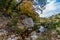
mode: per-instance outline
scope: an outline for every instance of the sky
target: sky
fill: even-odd
[[[33,5],[34,8],[35,8],[35,12],[37,12],[39,14],[40,17],[46,17],[47,18],[53,15],[55,15],[57,14],[60,13],[60,0],[47,0],[47,2],[46,5],[43,8],[44,9],[42,15],[40,10],[41,9],[40,5],[38,4],[38,1],[34,0],[36,4],[37,3],[37,5]],[[45,9],[44,9],[45,8]]]

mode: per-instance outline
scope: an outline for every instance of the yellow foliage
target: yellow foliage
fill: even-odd
[[[21,5],[20,7],[21,11],[21,13],[26,14],[34,19],[34,20],[39,21],[40,21],[40,19],[37,13],[34,12],[36,11],[34,11],[32,6],[32,2],[28,1],[24,1]]]
[[[22,9],[20,10],[24,13],[32,13],[33,12],[32,7],[32,3],[29,1],[25,1],[27,2],[23,2],[20,8]]]

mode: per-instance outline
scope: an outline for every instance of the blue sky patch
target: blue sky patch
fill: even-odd
[[[47,9],[43,10],[43,14],[41,14],[41,11],[39,10],[40,8],[39,8],[41,6],[39,5],[40,3],[38,1],[34,1],[38,3],[37,5],[34,5],[35,8],[35,11],[40,15],[40,17],[49,17],[53,15],[56,15],[56,14],[60,13],[60,0],[47,0],[46,5],[45,5],[46,8]],[[37,6],[38,5],[38,6]],[[37,10],[36,10],[37,9]]]

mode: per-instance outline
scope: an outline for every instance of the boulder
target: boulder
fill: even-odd
[[[33,19],[31,18],[25,18],[22,22],[25,26],[29,27],[33,27],[34,25]]]

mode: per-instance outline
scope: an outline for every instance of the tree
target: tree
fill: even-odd
[[[22,14],[25,14],[31,17],[35,20],[37,21],[38,20],[39,22],[40,19],[38,14],[34,12],[36,11],[33,10],[32,4],[33,5],[31,1],[26,1],[22,3],[20,7]]]

